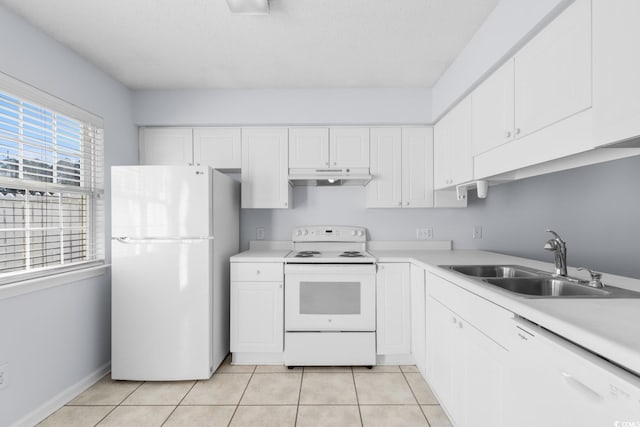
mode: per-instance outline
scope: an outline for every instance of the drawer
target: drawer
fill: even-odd
[[[284,268],[283,263],[231,263],[231,281],[249,281],[254,282],[258,281],[279,282],[283,282]]]
[[[505,348],[509,347],[511,328],[511,320],[514,316],[513,313],[487,300],[468,291],[445,279],[431,273],[427,277],[427,290],[428,294],[497,343]]]

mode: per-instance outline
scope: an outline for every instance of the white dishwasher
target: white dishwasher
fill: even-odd
[[[535,324],[517,317],[514,321],[511,350],[514,362],[511,368],[510,380],[512,391],[507,409],[510,418],[505,425],[540,427],[566,426],[595,427],[640,427],[640,378]]]

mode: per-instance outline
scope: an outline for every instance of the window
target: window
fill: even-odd
[[[64,269],[81,267],[104,259],[103,202],[103,133],[101,121],[83,110],[0,74],[0,284],[15,281]]]

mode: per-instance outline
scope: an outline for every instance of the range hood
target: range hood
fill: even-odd
[[[364,186],[370,181],[372,177],[368,168],[338,168],[316,169],[309,169],[303,168],[301,169],[289,169],[289,174],[288,178],[293,186],[326,186],[349,185],[355,185]]]

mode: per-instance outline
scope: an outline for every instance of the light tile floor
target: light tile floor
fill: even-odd
[[[111,381],[109,374],[42,422],[41,427],[130,426],[201,427],[208,426],[252,426],[341,427],[360,426],[409,427],[414,426],[437,427],[452,427],[428,386],[414,366],[377,366],[372,369],[357,367],[313,367],[289,369],[281,366],[232,366],[228,357],[211,379],[205,381],[149,382]]]

